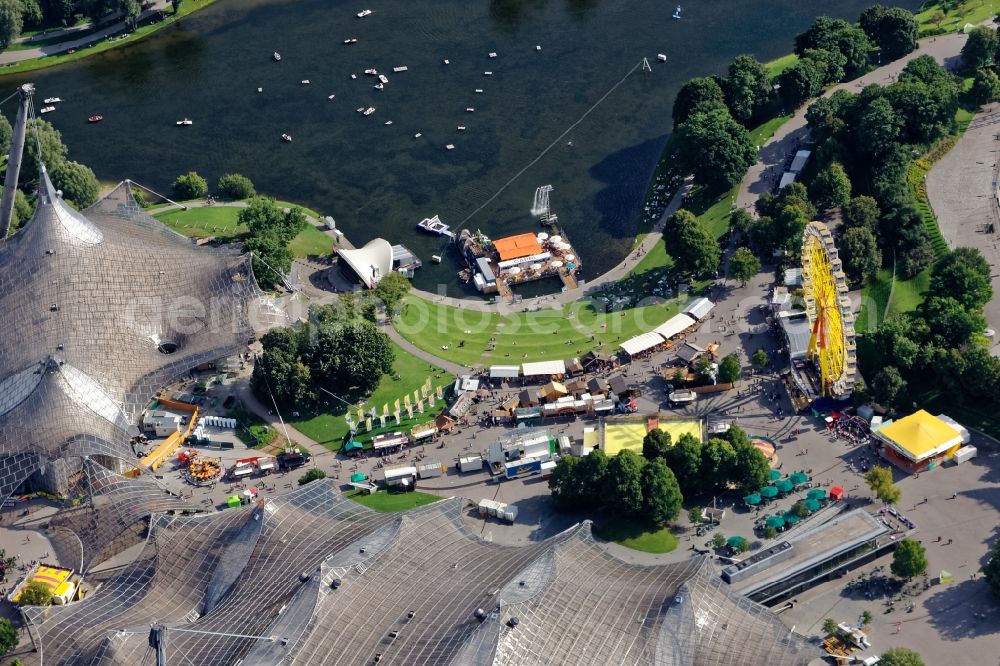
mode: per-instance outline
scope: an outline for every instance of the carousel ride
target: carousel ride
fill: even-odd
[[[221,477],[223,469],[220,459],[206,456],[193,449],[187,449],[177,453],[180,464],[185,467],[184,478],[193,485],[202,486],[214,483]]]
[[[812,367],[806,367],[807,375],[796,377],[801,389],[812,398],[823,397],[839,400],[849,397],[853,390],[857,367],[854,322],[854,315],[851,310],[846,277],[831,233],[825,224],[812,221],[804,230],[802,249],[803,293],[811,333],[806,356]]]

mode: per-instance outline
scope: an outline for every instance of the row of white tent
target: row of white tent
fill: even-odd
[[[665,343],[708,316],[714,305],[708,298],[697,298],[688,303],[681,312],[651,331],[631,338],[621,344],[621,349],[631,356],[647,351]]]
[[[198,424],[199,427],[210,427],[234,429],[237,427],[237,420],[232,418],[228,418],[216,416],[205,416],[200,418]]]

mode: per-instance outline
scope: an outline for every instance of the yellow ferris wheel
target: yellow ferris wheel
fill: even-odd
[[[820,379],[819,395],[837,398],[847,397],[852,393],[856,372],[856,352],[854,316],[851,311],[846,278],[832,235],[826,225],[820,222],[811,222],[805,229],[802,248],[803,280],[804,299],[811,330],[807,356],[818,368]]]

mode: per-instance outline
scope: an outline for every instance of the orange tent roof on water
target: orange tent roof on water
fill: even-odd
[[[524,233],[513,236],[494,240],[494,246],[497,251],[501,261],[520,258],[542,253],[542,249],[534,233]]]

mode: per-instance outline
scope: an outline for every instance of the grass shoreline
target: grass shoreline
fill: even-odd
[[[146,19],[127,38],[110,41],[106,38],[84,46],[76,47],[72,53],[64,52],[21,61],[0,67],[0,75],[17,74],[31,72],[77,61],[93,55],[136,43],[141,40],[201,9],[213,4],[216,0],[185,0],[176,14],[168,14],[164,20],[150,25]],[[28,48],[34,48],[38,44],[33,44]]]

